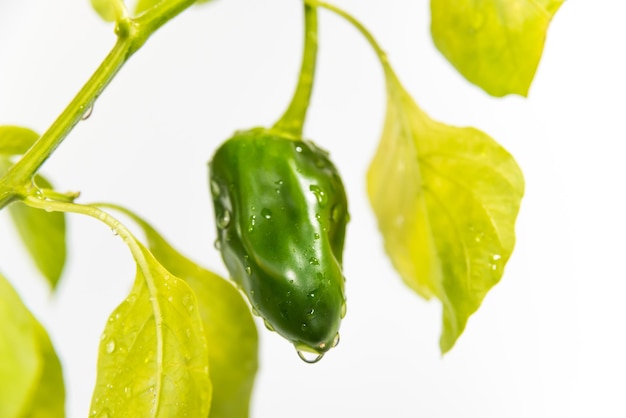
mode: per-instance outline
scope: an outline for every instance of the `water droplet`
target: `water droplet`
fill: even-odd
[[[228,210],[224,210],[220,217],[218,218],[217,223],[218,228],[223,229],[227,228],[229,226],[231,219],[231,215],[229,211]]]
[[[315,316],[315,309],[313,308],[311,308],[306,314],[307,317],[312,318]]]
[[[88,119],[91,115],[92,115],[94,106],[93,104],[86,110],[81,118],[83,121]]]
[[[346,316],[347,312],[347,305],[345,301],[343,301],[341,308],[340,316],[342,319]]]
[[[248,275],[251,275],[252,273],[252,271],[251,266],[247,266],[246,265],[245,270]]]
[[[306,331],[308,326],[307,325],[306,323],[302,323],[300,329],[301,327],[301,331],[305,332]]]
[[[114,236],[118,236],[118,231],[116,229],[112,228],[111,227],[111,231]]]
[[[331,346],[331,348],[337,347],[340,341],[340,336],[338,332],[335,336]]]
[[[104,408],[100,413],[101,414],[97,415],[98,417],[99,418],[109,418],[109,412],[110,412],[108,408]]]
[[[248,229],[248,232],[253,232],[255,228],[256,222],[256,217],[257,216],[254,215],[250,216],[250,221]]]
[[[267,208],[263,208],[261,212],[261,215],[266,219],[271,219],[272,215],[272,214],[271,210]]]
[[[130,295],[126,300],[127,303],[132,304],[136,301],[136,295]]]
[[[106,337],[106,333],[102,333],[101,336],[101,341],[104,341],[105,340],[107,336]]]
[[[328,198],[326,194],[319,186],[315,185],[311,185],[310,184],[309,189],[315,196],[319,205],[322,207],[326,205],[328,201]]]
[[[320,234],[318,233],[314,233],[314,238],[315,240],[319,240],[320,238]]]
[[[264,324],[266,328],[270,331],[274,332],[275,330],[273,326],[266,320],[264,320]]]
[[[501,259],[501,255],[499,254],[495,254],[492,256],[492,260],[497,261]]]
[[[476,243],[480,243],[484,237],[485,236],[484,232],[478,232],[475,237],[475,241]]]
[[[312,265],[319,265],[320,263],[319,264],[319,259],[315,257],[311,257],[309,260],[309,264]]]
[[[192,312],[194,309],[193,299],[191,295],[189,294],[185,294],[182,299],[182,302],[189,312]]]
[[[300,146],[298,144],[295,148],[296,152],[301,153],[303,150],[304,149]]]
[[[128,398],[132,397],[132,389],[129,387],[125,387],[123,391],[124,391],[124,395]]]
[[[216,250],[221,251],[222,245],[220,240],[218,239],[217,238],[214,242],[214,246]]]
[[[278,180],[274,182],[276,185],[282,186],[284,184],[283,180]]]
[[[313,291],[311,292],[309,292],[307,296],[310,298],[314,298],[315,296],[315,292]]]
[[[219,196],[221,192],[219,184],[214,180],[211,180],[210,183],[210,187],[212,196],[215,198],[219,197]]]
[[[251,307],[251,311],[254,316],[260,316],[260,315],[259,311],[254,307]]]
[[[114,353],[113,352],[115,349],[116,345],[114,340],[112,339],[106,344],[105,349],[108,354]]]
[[[276,188],[275,191],[277,194],[280,194],[281,192],[282,191],[278,188]]]
[[[332,208],[331,215],[331,220],[335,222],[336,222],[340,221],[342,216],[343,210],[341,205],[337,204]]]
[[[316,213],[315,216],[316,220],[321,221],[321,215],[318,213]]]
[[[306,351],[302,351],[297,349],[297,353],[300,359],[306,363],[311,364],[317,363],[318,362],[323,358],[324,354],[313,353]]]

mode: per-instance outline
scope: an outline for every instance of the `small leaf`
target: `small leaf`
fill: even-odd
[[[120,417],[176,417],[181,416],[208,417],[211,399],[211,383],[209,379],[208,352],[195,295],[185,282],[171,275],[142,247],[145,259],[139,261],[135,284],[127,299],[116,308],[109,318],[102,336],[99,351],[97,379],[91,406],[91,414],[95,416]]]
[[[66,229],[65,214],[60,212],[48,212],[28,207],[19,201],[9,206],[9,212],[21,238],[37,267],[54,289],[60,279],[66,260]],[[43,176],[35,175],[35,181],[41,188],[52,189],[51,185]]]
[[[94,9],[102,19],[108,22],[113,22],[117,20],[125,14],[126,7],[123,0],[91,0],[91,4]]]
[[[65,391],[60,362],[45,330],[23,304],[19,296],[4,277],[0,276],[0,417],[64,417],[64,409]]]
[[[24,154],[34,143],[39,137],[37,133],[27,128],[15,126],[0,126],[0,153],[8,156]]]
[[[467,80],[477,85],[491,95],[500,97],[509,94],[527,95],[541,57],[548,27],[552,18],[564,0],[431,0],[431,33],[436,47]]]
[[[126,209],[114,207],[129,216],[138,223],[146,235],[151,252],[167,269],[178,277],[185,280],[195,292],[209,347],[210,378],[213,386],[213,391],[210,418],[245,418],[249,416],[249,405],[258,364],[257,354],[258,350],[258,337],[255,324],[247,304],[237,289],[228,281],[194,263],[172,248],[156,230],[141,218]]]
[[[470,315],[477,310],[489,289],[500,280],[515,243],[514,226],[524,188],[522,173],[511,155],[486,134],[476,129],[452,127],[432,120],[415,103],[391,72],[388,76],[388,108],[382,139],[368,173],[368,193],[383,235],[386,249],[395,267],[407,284],[425,298],[436,297],[443,303],[443,328],[440,344],[443,353],[449,350],[463,331]]]

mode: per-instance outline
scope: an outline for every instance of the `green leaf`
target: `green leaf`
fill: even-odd
[[[16,126],[0,126],[0,153],[8,156],[24,154],[34,143],[39,138],[39,134],[30,129]]]
[[[94,9],[100,16],[104,20],[109,22],[113,22],[117,20],[125,14],[126,7],[123,0],[91,0],[91,4]]]
[[[510,154],[486,134],[476,129],[453,127],[432,120],[419,108],[390,71],[388,77],[388,108],[382,139],[368,173],[368,193],[383,235],[386,249],[396,269],[407,284],[425,298],[436,297],[443,303],[443,328],[440,344],[442,352],[450,350],[464,329],[469,316],[477,310],[489,289],[500,280],[515,243],[514,225],[523,193],[524,183],[521,171]]]
[[[509,94],[527,95],[541,57],[548,27],[552,18],[564,0],[431,0],[431,33],[436,47],[467,80],[477,85],[493,96],[503,96]]]
[[[167,269],[178,277],[185,280],[195,292],[206,338],[209,346],[209,356],[210,374],[213,391],[210,418],[248,418],[249,405],[258,364],[258,337],[256,327],[248,306],[239,291],[227,280],[197,265],[172,248],[156,230],[141,218],[129,211],[119,207],[109,206],[121,211],[138,223],[146,235],[151,252]]]
[[[109,318],[102,336],[99,351],[97,379],[90,412],[93,416],[122,417],[175,417],[182,416],[205,417],[209,414],[212,387],[209,377],[208,351],[196,298],[191,288],[183,281],[173,276],[159,264],[147,250],[141,247],[144,260],[139,260],[135,284],[127,299],[116,308]]]
[[[23,417],[64,417],[64,409],[65,391],[60,362],[45,330],[23,304],[19,296],[4,277],[0,274],[0,418]]]
[[[37,267],[54,289],[59,282],[66,260],[66,229],[65,214],[58,212],[49,212],[29,207],[19,201],[9,206],[9,212],[21,238]],[[35,175],[35,181],[41,188],[52,189],[51,185],[43,176]],[[0,168],[4,164],[0,163]]]

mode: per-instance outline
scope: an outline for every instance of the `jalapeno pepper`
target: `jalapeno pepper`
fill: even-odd
[[[265,320],[266,326],[292,342],[298,350],[322,354],[336,344],[341,320],[345,314],[344,277],[342,271],[342,255],[346,225],[349,219],[345,190],[338,172],[326,152],[309,141],[291,138],[284,134],[261,128],[237,133],[220,146],[209,164],[209,174],[218,234],[216,245],[220,250],[226,266],[231,276],[247,296],[254,310]]]

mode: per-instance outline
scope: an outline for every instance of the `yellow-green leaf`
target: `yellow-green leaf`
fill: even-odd
[[[431,33],[436,47],[465,78],[483,89],[491,95],[500,97],[509,94],[527,95],[541,57],[548,27],[552,18],[564,0],[431,0]]]
[[[195,292],[202,321],[209,348],[210,377],[213,387],[213,391],[210,418],[245,418],[249,416],[249,405],[258,365],[258,339],[257,330],[249,308],[239,291],[227,280],[197,265],[171,247],[157,231],[140,217],[125,209],[113,206],[108,206],[122,211],[138,223],[145,233],[148,241],[148,246],[153,254],[169,271],[187,282]]]
[[[65,391],[60,362],[45,330],[23,304],[19,296],[4,277],[0,274],[0,417],[7,418],[20,417],[63,417],[65,413]]]
[[[37,133],[27,128],[16,126],[0,126],[0,153],[8,156],[24,154],[34,143],[39,137]]]
[[[205,417],[209,414],[212,387],[209,377],[208,350],[196,299],[193,291],[185,282],[173,276],[160,265],[146,249],[141,248],[145,260],[139,260],[136,281],[127,299],[116,308],[109,318],[102,336],[99,350],[97,379],[90,412],[93,416],[120,417]]]
[[[522,173],[511,155],[490,137],[477,129],[453,127],[434,121],[418,107],[393,74],[388,71],[388,106],[385,126],[379,147],[368,172],[368,193],[384,238],[386,250],[398,272],[407,284],[425,298],[436,297],[443,303],[443,328],[440,344],[442,352],[449,351],[463,331],[469,316],[477,310],[489,289],[499,281],[515,244],[514,226],[524,188]]]
[[[123,0],[91,0],[92,7],[98,14],[102,19],[108,22],[113,22],[117,20],[125,14],[126,7]]]
[[[9,212],[23,242],[37,267],[54,289],[60,279],[66,260],[66,229],[65,214],[60,212],[49,212],[29,207],[19,201],[9,206]],[[48,189],[52,188],[51,184],[42,176],[36,175],[35,180],[38,186]]]

